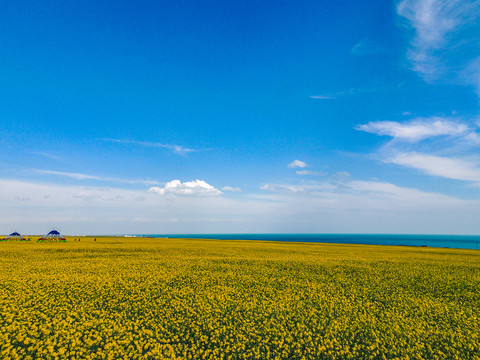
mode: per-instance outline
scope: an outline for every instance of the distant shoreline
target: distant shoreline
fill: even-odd
[[[407,235],[403,234],[135,234],[135,236],[142,237],[190,238],[228,240],[246,240],[269,241],[312,243],[325,243],[346,244],[369,245],[381,245],[404,246],[445,248],[472,249],[480,249],[480,235],[433,235],[411,234]]]
[[[423,247],[480,250],[480,235],[419,235],[411,234],[407,235],[395,234],[116,234],[112,235],[64,235],[68,238],[100,238],[135,239],[148,238],[171,239],[195,239],[228,240],[266,241],[281,242],[314,243],[349,244],[354,245],[377,245]],[[33,242],[42,235],[23,235],[27,238],[31,238]],[[6,236],[0,236],[1,239]]]

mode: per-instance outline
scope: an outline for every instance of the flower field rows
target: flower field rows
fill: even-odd
[[[101,238],[82,238],[81,242],[54,243],[0,243],[0,358],[17,359],[394,359],[480,359],[480,251],[376,246],[177,239]]]

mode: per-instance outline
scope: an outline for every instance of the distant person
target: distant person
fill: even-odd
[[[96,241],[96,238],[93,240]]]

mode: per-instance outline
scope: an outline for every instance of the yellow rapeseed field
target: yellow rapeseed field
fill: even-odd
[[[83,237],[80,242],[68,238],[68,243],[0,242],[0,358],[5,359],[384,359],[480,359],[480,251],[468,250],[349,245],[178,239],[98,238]]]

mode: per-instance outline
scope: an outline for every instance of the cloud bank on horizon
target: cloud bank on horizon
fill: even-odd
[[[31,12],[21,18],[18,4],[8,4],[0,18],[7,26],[0,31],[11,58],[0,66],[6,84],[0,91],[5,105],[0,112],[0,232],[44,233],[54,226],[66,233],[155,233],[284,232],[443,233],[480,234],[480,2],[469,0],[405,0],[379,3],[348,1],[344,4],[307,2],[290,6],[261,4],[240,12],[238,4],[216,4],[189,14],[177,3],[164,8],[148,0],[131,13],[123,2],[111,4],[105,19],[105,8],[86,3],[85,11],[104,21],[71,16],[79,10],[70,4],[57,5],[52,13],[49,4],[34,4]]]

